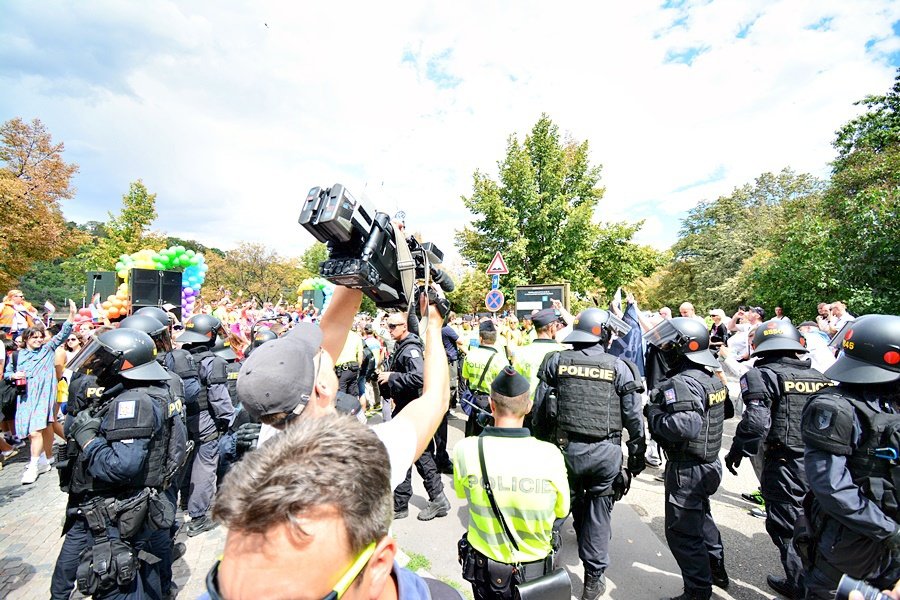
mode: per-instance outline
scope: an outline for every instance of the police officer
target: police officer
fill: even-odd
[[[650,393],[650,402],[647,406],[649,427],[652,435],[666,452],[667,458],[665,473],[665,528],[667,543],[682,572],[684,592],[672,600],[707,600],[711,597],[713,584],[725,589],[729,583],[724,563],[724,550],[719,532],[711,515],[709,499],[721,483],[722,471],[718,458],[724,423],[728,392],[721,380],[712,374],[719,363],[708,349],[709,337],[705,324],[691,318],[679,317],[661,323],[645,334],[645,340],[659,351],[666,370],[665,376]]]
[[[263,344],[278,338],[277,334],[270,329],[264,328],[254,332],[251,343],[244,355],[248,357],[251,352]],[[232,396],[233,401],[236,400],[236,396]]]
[[[463,577],[472,584],[474,599],[515,599],[514,585],[534,579],[550,572],[554,565],[552,532],[555,519],[566,517],[569,511],[570,495],[564,460],[555,446],[532,438],[522,424],[531,404],[529,381],[507,365],[491,383],[490,408],[495,424],[484,429],[480,436],[464,438],[454,449],[454,487],[458,497],[467,499],[469,507],[468,530],[460,549]],[[515,483],[511,486],[496,485],[490,490],[495,499],[492,504],[485,484],[485,479]],[[493,503],[497,507],[500,516],[493,509]]]
[[[594,600],[603,594],[606,586],[605,571],[609,564],[609,544],[611,536],[611,516],[615,494],[625,491],[613,485],[617,478],[623,484],[623,458],[621,436],[623,427],[628,429],[628,473],[635,476],[644,469],[645,444],[640,395],[643,389],[635,366],[605,352],[613,332],[626,333],[630,327],[606,310],[592,308],[579,313],[574,322],[573,331],[563,340],[574,349],[548,354],[540,368],[539,377],[546,385],[547,395],[541,399],[541,412],[534,414],[536,430],[556,431],[552,438],[563,450],[572,492],[572,508],[580,556],[585,568],[584,587],[581,600]]]
[[[547,354],[565,350],[566,346],[557,342],[555,338],[556,332],[562,327],[560,311],[552,308],[545,308],[528,317],[527,322],[532,324],[536,337],[529,343],[516,349],[513,359],[513,367],[529,381],[530,397],[534,402],[539,382],[538,374],[539,368]],[[525,427],[532,429],[532,420],[530,412],[525,421]],[[541,410],[539,405],[532,408],[535,412]],[[539,397],[543,399],[543,393]]]
[[[422,392],[424,370],[423,347],[419,337],[408,330],[409,316],[405,313],[396,312],[388,316],[388,328],[395,345],[388,368],[377,376],[382,396],[393,400],[393,413],[394,417],[412,401],[421,396]],[[449,513],[450,505],[443,488],[443,484],[432,454],[434,440],[414,464],[423,481],[430,500],[417,518],[424,521],[445,516]],[[408,517],[408,504],[412,495],[411,476],[411,469],[408,469],[405,481],[394,489],[394,518],[398,519]]]
[[[168,388],[173,400],[168,415],[172,420],[171,438],[176,447],[185,449],[175,459],[179,472],[186,461],[189,441],[186,424],[186,416],[184,408],[184,383],[176,373],[167,370],[168,376]],[[157,362],[160,362],[161,352],[171,350],[171,341],[167,324],[162,323],[149,313],[131,315],[119,323],[119,329],[135,329],[148,334],[155,343],[157,350]],[[168,532],[161,530],[156,533],[163,539],[159,544],[167,550],[160,556],[160,575],[163,594],[168,595],[171,589],[172,563],[183,555],[186,550],[185,544],[175,544],[175,537],[181,524],[177,518]],[[174,508],[177,504],[177,493],[180,482],[177,477],[178,471],[166,475],[170,483],[164,491],[167,498]]]
[[[190,483],[188,503],[188,513],[191,519],[186,529],[188,536],[194,536],[213,528],[215,524],[207,514],[215,494],[219,453],[218,437],[227,430],[233,419],[234,408],[228,389],[228,373],[226,361],[211,351],[216,345],[221,324],[218,319],[210,315],[201,314],[191,317],[185,324],[185,331],[176,339],[191,355],[197,367],[200,389],[196,406],[197,413],[192,415],[192,405],[188,403],[188,419],[196,424],[192,429],[198,432],[195,444],[195,453],[190,472]]]
[[[805,446],[805,470],[812,496],[810,504],[804,504],[814,543],[809,554],[813,565],[806,577],[807,598],[833,598],[842,573],[866,581],[879,589],[890,589],[900,577],[900,488],[898,478],[898,453],[900,439],[900,315],[866,315],[849,325],[840,341],[842,351],[836,362],[825,372],[825,376],[840,383],[822,389],[811,397],[802,414],[802,435]]]
[[[488,396],[490,383],[509,363],[505,353],[496,349],[497,331],[492,321],[486,320],[479,324],[479,345],[469,350],[465,357],[462,367],[461,374],[465,383],[460,394],[460,403],[468,417],[465,429],[465,436],[478,435],[482,429],[478,422],[478,413],[485,414],[489,406]],[[468,403],[474,403],[478,408],[473,407]]]
[[[165,385],[170,376],[155,360],[155,344],[146,333],[132,329],[117,329],[96,336],[69,366],[73,371],[89,374],[103,391],[89,400],[76,402],[74,418],[69,423],[67,434],[71,449],[61,470],[61,487],[69,493],[64,530],[65,539],[57,561],[51,586],[51,598],[69,598],[72,585],[72,565],[76,568],[79,592],[98,598],[137,598],[162,596],[159,563],[168,546],[155,532],[168,530],[174,520],[174,505],[162,494],[184,453],[184,444],[172,430],[178,418],[174,399]]]
[[[766,529],[779,551],[786,578],[767,576],[769,586],[786,598],[803,598],[805,592],[802,563],[792,544],[794,526],[802,512],[802,502],[808,488],[803,462],[804,447],[800,429],[803,408],[810,395],[832,382],[812,367],[810,361],[798,359],[798,354],[807,352],[803,339],[798,331],[788,321],[772,320],[758,327],[751,342],[752,354],[758,358],[753,367],[742,376],[740,382],[745,408],[741,422],[737,427],[730,451],[725,460],[726,467],[734,474],[743,457],[754,457],[764,440],[764,461],[761,480],[761,488],[767,513]]]

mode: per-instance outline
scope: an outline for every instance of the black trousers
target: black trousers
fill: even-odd
[[[441,470],[448,469],[452,469],[452,463],[447,450],[449,409],[444,415],[434,435],[434,457],[437,468]]]
[[[358,397],[360,395],[359,392],[358,380],[359,376],[359,368],[355,369],[346,369],[337,371],[338,381],[338,390],[345,393],[351,394]]]
[[[685,463],[671,460],[666,463],[665,480],[666,501],[665,506],[665,530],[667,543],[681,570],[685,589],[709,597],[712,586],[711,559],[723,559],[724,551],[720,533],[711,515],[709,498],[717,489],[721,480],[721,468],[718,463],[702,464]]]
[[[802,500],[808,489],[804,466],[803,454],[794,452],[786,448],[766,448],[761,481],[762,494],[766,504],[766,530],[779,551],[787,582],[800,592],[804,590],[804,571],[800,558],[793,546],[794,525],[802,514]]]
[[[444,493],[443,484],[432,454],[433,442],[415,463],[415,467],[422,479],[430,500],[435,501]],[[413,493],[411,479],[412,468],[407,471],[405,480],[394,489],[394,511],[406,510]]]
[[[93,545],[94,538],[85,520],[81,518],[76,520],[65,536],[54,570],[51,581],[51,600],[67,600],[75,586],[76,575],[81,551]],[[159,563],[153,565],[141,560],[137,575],[128,587],[118,588],[92,596],[96,600],[161,600],[162,596],[159,568]],[[135,550],[144,550],[158,557],[165,556],[166,550],[161,542],[168,536],[159,534],[168,532],[160,531],[154,532],[146,528],[132,539],[132,544]]]

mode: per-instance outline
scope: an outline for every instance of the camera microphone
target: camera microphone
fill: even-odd
[[[451,277],[446,272],[435,268],[431,269],[432,280],[440,286],[445,293],[449,293],[454,291],[455,285]]]

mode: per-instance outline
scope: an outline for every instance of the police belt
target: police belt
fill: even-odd
[[[621,431],[615,431],[606,436],[593,436],[579,433],[564,431],[564,433],[568,442],[595,443],[606,441],[616,444],[621,444]]]
[[[712,464],[719,458],[716,457],[708,461],[701,458],[682,449],[673,449],[671,450],[663,448],[667,461],[685,463],[690,463],[698,465],[703,464]]]
[[[490,567],[494,565],[502,567],[512,567],[518,575],[518,581],[523,582],[535,579],[553,571],[553,560],[554,556],[552,552],[543,559],[537,561],[513,564],[503,563],[490,558],[470,546],[470,551],[473,555],[478,567],[486,566],[483,572],[490,573],[491,571]]]
[[[360,367],[357,363],[350,362],[346,362],[335,366],[335,372],[341,372],[349,370],[352,371],[358,371]]]

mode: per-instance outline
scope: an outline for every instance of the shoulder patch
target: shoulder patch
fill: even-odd
[[[815,424],[818,430],[827,430],[831,425],[834,415],[833,411],[822,408],[817,411],[816,416],[816,420]]]
[[[676,391],[672,388],[664,390],[664,396],[666,404],[672,404],[676,402]]]
[[[410,356],[415,359],[419,358],[420,357],[420,353],[418,349],[411,349],[410,352]]]
[[[132,400],[124,401],[118,403],[117,408],[117,414],[116,416],[117,420],[128,419],[134,418],[135,414],[135,409],[136,401]]]
[[[741,377],[740,382],[740,388],[743,393],[747,392],[749,388],[747,381],[745,377]]]

